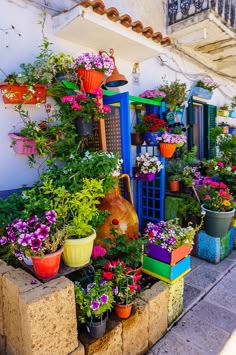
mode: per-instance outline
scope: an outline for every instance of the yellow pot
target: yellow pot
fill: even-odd
[[[91,233],[89,236],[78,239],[67,239],[65,242],[64,247],[64,251],[62,255],[63,260],[65,264],[66,265],[70,267],[82,267],[89,263],[91,257],[94,241],[96,237],[96,233],[93,229]]]

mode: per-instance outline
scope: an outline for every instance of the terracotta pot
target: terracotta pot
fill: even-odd
[[[94,90],[100,87],[103,81],[104,75],[104,73],[96,71],[97,70],[89,70],[78,68],[77,71],[78,76],[81,83],[81,88],[80,86],[81,91],[84,91],[88,93],[93,93]]]
[[[61,255],[63,251],[64,247],[61,247],[57,252],[45,255],[43,258],[39,257],[31,256],[32,260],[34,269],[36,276],[40,279],[48,279],[53,277],[57,275],[59,268],[61,259]]]
[[[5,92],[3,94],[2,92],[3,102],[6,104],[21,104],[19,103],[28,104],[33,104],[42,103],[46,102],[46,92],[47,86],[45,85],[38,84],[34,85],[34,92],[29,91],[27,85],[11,84],[6,83],[8,82],[6,82],[0,83],[0,89]]]
[[[159,145],[161,155],[165,158],[171,158],[173,155],[176,149],[177,145],[172,143],[164,143],[160,142]]]
[[[169,191],[174,192],[176,192],[180,190],[180,185],[179,181],[169,181]]]
[[[115,304],[114,307],[115,312],[118,317],[122,319],[126,319],[130,316],[132,309],[132,303],[126,305],[120,304]]]

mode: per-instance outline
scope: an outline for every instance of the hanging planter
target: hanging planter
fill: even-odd
[[[152,181],[155,179],[155,175],[157,174],[154,173],[150,173],[144,174],[142,173],[137,176],[136,175],[136,169],[137,171],[136,167],[133,167],[132,170],[134,179],[138,180],[151,182]]]
[[[92,93],[95,89],[100,88],[101,85],[103,81],[104,75],[104,73],[96,71],[97,70],[89,70],[78,68],[77,71],[78,76],[80,81],[81,81],[81,90],[86,92],[88,93]]]
[[[0,88],[2,92],[2,96],[4,104],[32,104],[45,103],[46,101],[46,93],[47,85],[45,85],[37,84],[33,86],[33,90],[30,90],[27,85],[11,84],[10,84],[6,82],[2,82],[4,83],[0,83]]]
[[[131,133],[131,144],[135,146],[142,145],[144,142],[144,133],[140,133],[136,132],[137,133]]]
[[[19,154],[28,155],[34,154],[38,154],[37,150],[36,149],[36,144],[34,140],[29,139],[25,137],[20,136],[14,133],[9,133],[8,136],[12,139],[13,143],[12,142],[12,147],[15,153]]]
[[[80,136],[85,136],[92,135],[93,129],[93,124],[92,120],[89,122],[85,122],[82,117],[77,117],[74,122],[77,131]]]
[[[173,143],[164,143],[160,142],[159,145],[161,155],[166,158],[171,158],[173,155],[176,149],[177,145]]]
[[[32,260],[33,266],[36,276],[40,279],[48,279],[53,277],[57,275],[58,273],[59,268],[61,259],[61,256],[63,251],[63,247],[61,247],[57,252],[45,255],[43,258],[36,256],[38,257],[32,256]]]
[[[145,110],[147,115],[152,114],[159,114],[160,109],[159,106],[157,106],[149,104],[145,104]],[[162,98],[161,96],[160,100],[161,98],[160,103],[162,99]]]
[[[208,90],[201,87],[198,87],[196,86],[192,88],[191,92],[192,96],[195,96],[209,100],[211,99],[213,95],[213,91]]]
[[[147,145],[156,146],[159,144],[157,138],[159,137],[164,133],[162,132],[153,132],[147,131],[146,133],[145,131],[144,139]]]

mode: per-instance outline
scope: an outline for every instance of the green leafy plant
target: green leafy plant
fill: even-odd
[[[104,279],[100,271],[96,271],[96,272],[92,281],[86,285],[84,285],[79,282],[75,282],[74,288],[75,292],[75,297],[76,303],[79,307],[79,318],[80,322],[84,323],[91,320],[96,321],[101,320],[101,318],[104,314],[112,309],[114,302],[114,297],[112,289],[114,284],[110,281]]]
[[[166,93],[166,97],[164,99],[167,105],[168,105],[173,108],[174,108],[178,105],[179,106],[181,106],[185,100],[187,91],[186,83],[182,83],[178,80],[173,81],[169,85],[168,81],[165,80],[163,85],[159,86],[159,90],[164,92]]]
[[[201,190],[200,194],[200,198],[205,208],[209,210],[221,212],[224,211],[232,210],[232,208],[235,208],[235,202],[232,195],[231,196],[230,189],[224,183],[220,182],[217,182],[209,181],[207,182],[206,182]]]
[[[234,95],[231,100],[231,107],[233,111],[236,107],[236,96]]]
[[[210,91],[212,91],[218,87],[218,84],[211,79],[212,78],[206,77],[202,79],[201,79],[196,82],[196,86],[199,87],[206,89]]]

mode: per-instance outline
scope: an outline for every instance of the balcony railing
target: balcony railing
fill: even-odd
[[[223,19],[226,24],[236,30],[236,0],[168,0],[168,24],[171,25],[178,22],[202,12],[205,10],[212,9]]]

